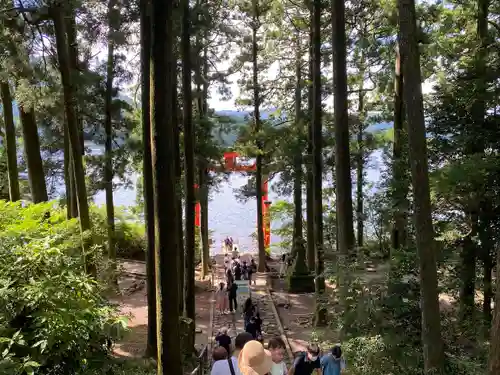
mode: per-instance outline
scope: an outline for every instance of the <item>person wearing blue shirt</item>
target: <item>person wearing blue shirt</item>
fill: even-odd
[[[342,357],[342,353],[340,345],[335,345],[330,352],[322,356],[320,361],[322,370],[324,375],[341,375],[345,367],[345,362]]]

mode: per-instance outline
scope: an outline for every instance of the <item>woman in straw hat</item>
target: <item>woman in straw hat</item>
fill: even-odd
[[[239,368],[242,375],[266,375],[270,373],[273,364],[271,354],[268,350],[264,349],[263,345],[257,341],[254,340],[247,342],[239,354],[238,363]]]

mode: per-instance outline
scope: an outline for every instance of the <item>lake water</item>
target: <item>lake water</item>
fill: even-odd
[[[221,251],[223,241],[228,236],[233,237],[234,242],[239,245],[240,251],[256,251],[257,245],[251,235],[256,232],[257,214],[256,199],[250,199],[244,203],[237,200],[233,190],[239,188],[247,183],[248,177],[236,172],[230,175],[227,181],[220,184],[217,189],[211,192],[209,206],[209,229],[212,241],[211,253],[215,254]],[[114,190],[114,202],[116,206],[132,206],[136,204],[137,193],[135,187],[137,175],[128,176],[132,181],[134,187],[129,189],[122,187]],[[382,167],[381,162],[381,151],[374,151],[367,162],[366,179],[367,183],[373,183],[378,181]],[[271,223],[271,247],[273,252],[281,252],[277,245],[282,240],[273,233],[273,228],[280,223]],[[277,195],[272,189],[273,183],[272,180],[269,185],[269,201],[274,202],[280,199],[290,200],[291,197],[284,198]],[[103,146],[85,142],[91,154],[98,154],[103,152]],[[105,191],[99,191],[94,198],[94,202],[98,205],[105,205]],[[324,180],[324,187],[331,186],[331,178]]]
[[[212,254],[221,251],[223,241],[227,236],[231,236],[235,243],[239,245],[240,251],[255,251],[257,246],[251,235],[256,231],[257,215],[257,205],[255,199],[250,199],[244,203],[238,201],[235,196],[233,190],[239,188],[247,183],[248,177],[244,176],[240,173],[235,172],[229,176],[227,182],[221,183],[217,189],[211,192],[209,204],[209,228],[213,242],[211,249]],[[116,206],[132,206],[136,204],[137,193],[135,187],[129,189],[122,187],[114,190],[114,202]],[[88,142],[84,145],[90,149],[90,153],[95,154],[102,153],[104,147]],[[98,205],[105,205],[105,191],[99,191],[94,198],[94,202]],[[270,202],[275,201],[280,198],[270,190],[269,195]],[[271,229],[271,243],[275,244],[281,240],[273,234]],[[137,180],[137,175],[128,176],[132,181],[134,187]],[[270,189],[273,187],[271,182]]]

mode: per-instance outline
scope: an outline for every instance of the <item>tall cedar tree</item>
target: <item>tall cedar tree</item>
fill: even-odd
[[[172,97],[176,92],[173,82],[173,74],[166,74],[171,68],[174,57],[173,46],[173,2],[165,2],[161,0],[152,0],[152,14],[151,85],[151,147],[153,179],[155,231],[155,268],[157,283],[156,293],[157,309],[157,375],[183,375],[180,342],[180,332],[178,311],[179,285],[178,268],[176,264],[178,260],[178,224],[176,215],[171,215],[177,211],[176,202],[178,192],[176,188],[175,163],[175,147],[173,143],[175,125],[172,120]]]
[[[151,7],[150,0],[141,0],[140,5],[141,47],[141,110],[143,149],[143,186],[145,213],[145,220],[147,243],[146,258],[147,280],[148,316],[148,327],[146,357],[156,356],[156,287],[154,245],[155,240],[154,217],[154,199],[153,192],[151,148],[150,107],[150,66],[151,44]]]
[[[406,179],[405,176],[405,170],[408,166],[403,151],[405,146],[403,143],[404,139],[404,120],[402,64],[399,50],[399,46],[396,46],[395,72],[394,85],[394,136],[392,161],[393,167],[393,190],[392,195],[394,210],[394,216],[393,225],[391,233],[391,248],[396,250],[406,246],[407,235],[407,231],[408,189],[408,185],[404,183]]]
[[[66,122],[70,143],[73,169],[75,177],[77,200],[80,223],[82,232],[90,229],[91,225],[87,197],[84,168],[83,163],[81,145],[78,128],[78,122],[75,110],[75,102],[68,50],[68,43],[66,33],[66,26],[64,20],[64,7],[62,3],[56,3],[51,9],[51,14],[53,19],[56,39],[57,53],[59,60],[59,68],[63,87]],[[92,263],[86,264],[88,273],[95,274],[95,267]],[[85,248],[83,253],[85,254]]]
[[[120,13],[117,0],[109,0],[108,5],[108,50],[106,79],[105,102],[105,154],[104,177],[106,201],[107,224],[108,238],[108,256],[113,265],[116,260],[115,235],[115,224],[113,194],[113,152],[112,148],[113,136],[113,131],[112,127],[113,121],[113,88],[115,55],[115,35],[119,27],[119,21]]]
[[[254,131],[256,138],[257,153],[256,158],[256,189],[257,211],[257,228],[258,250],[259,257],[258,272],[265,272],[266,268],[266,255],[265,251],[263,225],[264,225],[263,214],[262,186],[263,184],[262,159],[262,142],[260,138],[261,125],[260,110],[260,94],[258,78],[259,67],[258,66],[258,47],[257,32],[260,26],[259,12],[259,5],[258,0],[252,0],[252,63],[253,77],[252,81],[253,91],[254,113]]]
[[[348,117],[347,76],[346,69],[346,40],[345,17],[345,7],[344,0],[332,0],[332,31],[334,86],[334,113],[335,135],[335,157],[337,218],[338,236],[337,240],[339,245],[340,252],[344,257],[352,254],[354,243],[353,214],[351,184],[349,124]]]
[[[9,197],[12,202],[20,200],[20,194],[18,174],[17,158],[16,135],[12,105],[12,98],[9,83],[7,82],[1,82],[0,87],[3,110],[3,113],[5,129],[6,147],[7,159],[8,181],[9,185]]]
[[[414,206],[416,241],[419,256],[420,272],[420,283],[422,303],[422,337],[425,369],[426,373],[443,373],[444,357],[443,341],[441,337],[440,316],[438,297],[437,282],[436,256],[430,197],[427,150],[421,81],[420,58],[418,49],[415,4],[414,0],[398,0],[399,22],[401,40],[400,44],[403,70],[404,85],[403,89],[405,108],[408,126],[409,153],[411,164],[411,171],[414,200]]]
[[[322,150],[322,99],[321,76],[321,24],[322,0],[314,0],[313,7],[313,75],[312,79],[313,89],[312,137],[313,153],[313,171],[314,227],[315,253],[316,293],[317,293],[315,323],[318,327],[326,324],[326,311],[322,299],[325,289],[323,253],[324,253],[323,242],[322,176],[323,171]]]
[[[313,143],[313,83],[313,57],[314,23],[314,9],[311,1],[309,1],[310,24],[309,31],[309,64],[308,81],[309,79],[307,98],[308,96],[308,110],[307,133],[307,152],[306,175],[306,227],[307,249],[307,264],[310,271],[315,270],[315,252],[314,229],[314,193],[313,189],[314,185],[314,180],[312,163]]]
[[[183,122],[184,132],[185,190],[186,194],[185,203],[185,216],[186,269],[185,281],[186,287],[186,316],[194,321],[195,319],[195,271],[194,267],[195,259],[195,208],[196,204],[195,183],[195,164],[194,149],[195,145],[194,130],[192,114],[192,75],[191,71],[190,20],[190,15],[189,0],[182,0],[182,35],[181,39],[182,61],[182,78],[183,100]],[[189,334],[194,334],[194,331]]]
[[[302,79],[301,75],[302,63],[302,58],[300,33],[297,30],[296,35],[296,76],[295,99],[295,126],[297,130],[297,146],[296,154],[294,158],[294,184],[293,188],[294,194],[294,230],[293,234],[294,242],[302,240],[303,236],[302,200],[302,180],[303,176],[302,163],[302,154],[299,143],[302,132]]]

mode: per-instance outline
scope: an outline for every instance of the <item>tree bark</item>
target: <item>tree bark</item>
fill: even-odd
[[[23,134],[25,154],[28,173],[28,179],[33,201],[35,203],[45,202],[48,201],[48,197],[42,159],[41,157],[39,137],[34,109],[32,108],[27,109],[19,105],[20,116]]]
[[[321,75],[321,22],[322,4],[321,0],[314,0],[313,5],[313,44],[312,48],[313,54],[313,75],[312,79],[313,89],[312,138],[313,153],[312,157],[313,187],[314,232],[315,248],[315,269],[316,279],[315,283],[316,299],[315,317],[314,322],[316,326],[322,326],[326,324],[326,309],[323,303],[323,297],[325,290],[324,268],[323,227],[322,175],[323,171],[322,148],[322,98]]]
[[[401,57],[398,45],[396,51],[394,90],[394,131],[393,154],[393,188],[394,221],[391,233],[391,248],[396,250],[406,246],[407,236],[407,214],[409,205],[407,196],[408,196],[407,170],[408,166],[406,155],[404,151],[406,140],[404,128],[403,84]]]
[[[337,218],[339,251],[344,256],[352,255],[354,244],[353,215],[352,198],[351,187],[349,126],[348,121],[348,108],[347,85],[346,61],[345,9],[344,0],[332,0],[332,24],[333,36],[332,34],[334,56],[333,58],[334,70],[334,112],[335,134],[335,155]]]
[[[210,250],[209,239],[208,210],[208,206],[209,178],[208,171],[204,163],[199,170],[199,188],[200,210],[200,229],[202,252],[202,275],[205,277],[208,273],[210,261],[209,248]]]
[[[83,232],[89,230],[91,226],[87,196],[85,178],[85,173],[83,165],[81,145],[79,137],[77,119],[75,111],[75,101],[71,73],[64,19],[64,8],[61,2],[55,4],[51,10],[51,14],[53,19],[56,39],[56,45],[59,62],[59,68],[63,87],[66,122],[72,155],[72,162],[75,178],[78,208],[81,231]],[[95,268],[92,262],[86,264],[87,270],[90,274],[95,274]],[[85,248],[83,252],[85,258]]]
[[[357,176],[356,181],[356,213],[357,235],[357,245],[361,248],[364,244],[364,198],[363,194],[364,178],[364,145],[363,138],[365,114],[364,111],[364,97],[363,86],[364,72],[363,70],[358,98],[359,127],[357,134],[357,144],[358,148],[356,158],[357,156],[356,171]]]
[[[0,87],[3,111],[5,130],[7,161],[8,178],[9,188],[9,195],[10,201],[14,202],[20,200],[20,194],[18,173],[17,158],[16,135],[12,106],[12,98],[9,83],[7,82],[1,82]]]
[[[143,157],[143,176],[144,212],[147,242],[146,258],[147,280],[148,318],[148,327],[146,357],[155,357],[157,349],[156,336],[156,287],[154,245],[155,239],[154,216],[154,203],[152,174],[150,112],[150,86],[151,72],[150,68],[151,48],[151,5],[150,0],[141,0],[140,4],[141,52],[141,107],[142,135],[144,152]]]
[[[106,202],[108,241],[108,256],[111,261],[112,267],[111,271],[115,274],[116,270],[115,224],[113,194],[113,152],[112,148],[113,136],[113,131],[112,127],[113,117],[112,103],[113,99],[114,59],[115,46],[114,35],[119,29],[119,21],[120,13],[117,0],[109,0],[108,5],[108,52],[105,100],[105,155],[104,178]]]
[[[256,139],[257,152],[256,159],[256,189],[257,211],[257,228],[258,250],[259,257],[258,272],[266,272],[266,251],[264,241],[264,236],[263,227],[264,223],[263,216],[263,198],[262,187],[263,183],[262,162],[262,143],[260,139],[261,124],[260,113],[260,98],[258,76],[258,49],[257,32],[260,26],[258,0],[252,0],[252,7],[253,11],[252,18],[252,55],[253,77],[252,81],[253,89],[254,115],[254,132]]]
[[[313,8],[311,4],[310,9],[310,19],[309,42],[309,73],[308,96],[308,110],[307,133],[307,149],[306,178],[306,223],[307,251],[307,264],[310,271],[315,270],[315,251],[314,228],[314,192],[313,190],[314,180],[312,164],[313,142],[313,124],[312,120],[313,114],[313,87],[312,83],[313,79],[313,50],[314,28],[314,17]]]
[[[422,322],[422,336],[425,372],[439,374],[444,372],[444,350],[441,334],[436,262],[436,256],[430,197],[427,150],[421,81],[420,59],[418,47],[415,4],[414,0],[398,0],[399,22],[401,37],[401,50],[404,85],[403,92],[408,125],[408,133],[414,203],[416,238],[416,243],[419,256]]]
[[[294,242],[295,243],[303,238],[302,195],[302,177],[303,179],[302,162],[301,137],[302,133],[302,76],[301,78],[302,59],[300,37],[300,35],[297,31],[296,40],[296,77],[295,100],[295,124],[297,135],[297,149],[294,151],[297,153],[294,157],[294,230],[293,234]]]
[[[184,136],[184,160],[185,190],[186,194],[185,201],[185,233],[186,255],[186,273],[185,277],[186,283],[186,316],[194,321],[195,319],[195,263],[195,208],[196,204],[195,183],[195,168],[194,149],[195,145],[193,120],[192,117],[192,90],[191,53],[190,34],[191,32],[189,0],[183,0],[182,4],[182,35],[181,39],[182,59],[183,120]],[[189,333],[194,335],[194,331]]]
[[[177,209],[176,202],[178,191],[176,184],[175,167],[174,124],[172,120],[172,95],[175,95],[175,88],[172,81],[172,74],[165,74],[172,66],[174,57],[173,48],[173,3],[160,0],[152,0],[152,53],[151,66],[152,70],[151,95],[152,108],[151,113],[151,148],[153,172],[155,229],[155,267],[157,282],[157,310],[157,375],[183,375],[180,342],[180,334],[178,310],[179,286],[178,268],[172,265],[176,265],[179,256],[177,219],[175,213]]]
[[[75,111],[77,119],[79,139],[80,141],[82,156],[84,156],[83,122],[79,112],[78,88],[80,85],[80,73],[78,61],[78,51],[77,34],[75,17],[75,7],[72,1],[68,1],[65,8],[66,14],[65,20],[66,24],[66,30],[68,45],[68,53],[71,70],[71,78],[74,86],[75,106]],[[78,217],[78,210],[76,186],[72,163],[70,160],[69,169],[69,176],[72,180],[69,180],[70,197],[69,211],[70,217],[74,218]],[[69,145],[69,139],[67,141]]]
[[[489,375],[496,375],[500,374],[500,303],[498,303],[500,300],[500,279],[499,275],[500,265],[500,251],[497,251],[497,265],[496,290],[494,311],[494,315],[490,333],[490,337],[489,366]]]

